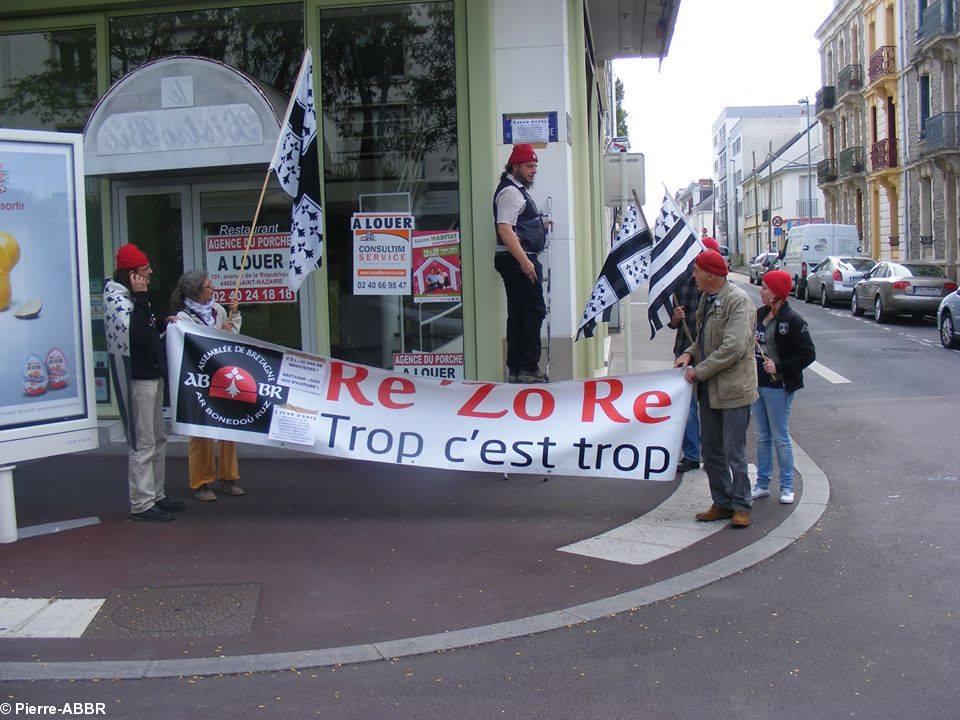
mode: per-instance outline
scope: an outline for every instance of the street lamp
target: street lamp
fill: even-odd
[[[798,100],[798,104],[806,105],[805,106],[807,145],[807,172],[808,178],[807,182],[808,188],[808,224],[812,224],[812,180],[811,157],[810,122],[809,107],[809,97],[807,96]]]
[[[736,169],[736,165],[734,159],[728,159],[728,165],[733,166],[730,175],[733,188],[733,196],[734,200],[733,207],[734,235],[734,242],[730,244],[733,246],[729,251],[733,252],[735,247],[738,252],[740,247],[739,242],[738,217],[737,196]]]

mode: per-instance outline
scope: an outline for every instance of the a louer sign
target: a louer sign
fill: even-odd
[[[460,470],[614,477],[669,481],[674,477],[692,389],[677,369],[631,376],[529,386],[419,378],[303,353],[248,338],[184,322],[168,327],[167,344],[174,432],[264,445],[295,446],[308,452],[347,458]]]

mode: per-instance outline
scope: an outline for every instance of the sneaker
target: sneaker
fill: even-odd
[[[166,512],[155,505],[147,510],[139,513],[130,513],[133,520],[152,522],[164,522],[174,520],[174,515],[170,512]]]
[[[164,511],[171,512],[179,512],[185,510],[185,506],[183,502],[171,500],[167,498],[163,498],[155,503],[155,507],[157,507]]]
[[[779,502],[783,504],[792,504],[794,501],[794,493],[792,489],[787,489],[781,491]]]
[[[221,480],[219,490],[225,494],[233,496],[241,496],[245,495],[245,491],[234,481],[222,481]]]
[[[770,492],[767,488],[763,488],[758,485],[754,487],[751,493],[751,498],[756,499],[770,496]]]
[[[678,465],[677,470],[679,473],[683,473],[689,471],[698,469],[700,466],[700,461],[684,457]]]
[[[545,373],[538,369],[526,370],[520,371],[518,378],[520,383],[529,384],[544,383],[548,382],[548,378]]]
[[[193,493],[194,498],[204,502],[217,501],[218,499],[215,493],[210,489],[208,485],[204,485]]]

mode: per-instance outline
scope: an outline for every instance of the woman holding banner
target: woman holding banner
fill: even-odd
[[[242,496],[246,492],[238,485],[239,475],[236,444],[231,441],[195,437],[189,439],[189,458],[188,462],[189,484],[195,498],[206,502],[218,500],[212,488],[213,482],[217,480],[219,467],[220,490],[227,495]],[[181,276],[172,296],[171,305],[178,319],[239,333],[241,318],[236,309],[236,304],[232,304],[229,315],[223,306],[213,301],[214,289],[208,273],[201,271],[190,271]],[[219,442],[219,464],[214,460],[214,442]]]

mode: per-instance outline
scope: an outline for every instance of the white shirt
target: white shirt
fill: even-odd
[[[495,199],[496,211],[496,222],[499,224],[506,224],[512,227],[516,226],[517,220],[525,205],[526,201],[520,189],[521,183],[514,177],[508,174],[507,177],[511,180],[514,185],[504,188]]]

